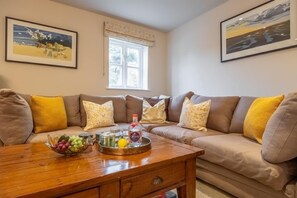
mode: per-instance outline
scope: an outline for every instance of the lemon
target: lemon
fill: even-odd
[[[123,148],[127,146],[127,140],[124,138],[122,138],[118,140],[118,146],[119,148]]]

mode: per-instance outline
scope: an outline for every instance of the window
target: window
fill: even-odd
[[[109,88],[130,89],[148,89],[147,80],[148,51],[148,47],[141,45],[112,38],[109,38]]]

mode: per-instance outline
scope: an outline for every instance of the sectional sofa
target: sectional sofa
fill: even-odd
[[[271,163],[262,158],[263,145],[256,142],[243,136],[243,126],[244,120],[250,106],[256,98],[252,97],[224,96],[226,97],[206,97],[189,92],[184,94],[166,99],[167,124],[144,124],[143,126],[148,132],[162,136],[173,140],[205,149],[205,155],[198,157],[196,164],[196,177],[225,191],[237,197],[286,197],[297,198],[297,155],[292,159],[279,163]],[[78,134],[82,132],[83,128],[86,124],[86,114],[81,101],[89,101],[100,104],[112,100],[114,107],[114,119],[118,127],[123,128],[127,128],[132,120],[132,114],[137,113],[141,119],[143,98],[129,95],[123,96],[93,96],[81,94],[73,96],[63,96],[67,117],[67,129],[35,134],[32,130],[32,126],[28,126],[29,133],[22,134],[22,137],[14,132],[3,134],[5,129],[0,127],[0,145],[11,144],[45,142],[47,139],[47,134]],[[187,97],[194,103],[198,103],[211,99],[211,104],[210,111],[207,122],[207,131],[195,131],[177,126],[185,97]],[[0,91],[0,121],[4,123],[5,111],[2,107],[6,98],[14,94],[14,92]],[[30,95],[16,94],[15,97],[19,101],[11,103],[25,105],[29,110],[30,99]],[[97,132],[110,130],[111,126],[102,128],[89,129],[88,132],[93,134]],[[295,126],[292,128],[291,140],[297,143]],[[145,98],[153,103],[161,98]],[[23,119],[18,123],[24,122],[27,123],[31,120]],[[280,136],[280,142],[284,141],[285,137]],[[15,138],[17,142],[11,143]],[[294,146],[289,149],[297,149]],[[30,116],[30,113],[23,116]]]

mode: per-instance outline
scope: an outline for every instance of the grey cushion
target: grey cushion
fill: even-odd
[[[263,136],[262,151],[262,155],[264,159],[270,162],[275,163],[280,163],[297,157],[297,93],[289,93],[284,99],[280,105],[270,118],[265,129]]]
[[[127,118],[127,122],[132,122],[132,115],[134,114],[138,114],[138,120],[141,120],[142,115],[142,111],[143,99],[139,97],[130,95],[126,95],[126,103],[127,113],[126,111]]]
[[[168,138],[176,141],[188,144],[191,144],[191,141],[196,138],[199,137],[209,136],[216,135],[220,135],[224,133],[209,129],[207,132],[203,131],[196,131],[184,128],[179,127],[175,124],[176,125],[171,125],[155,127],[150,131],[151,133],[156,134],[160,136]]]
[[[111,100],[113,102],[114,114],[114,120],[116,123],[123,122],[127,122],[126,115],[126,101],[124,96],[93,96],[81,94],[80,97],[80,103],[81,119],[81,123],[83,127],[86,126],[86,114],[82,101],[88,101],[99,104],[102,104]]]
[[[229,132],[239,133],[243,133],[243,126],[244,120],[249,109],[249,108],[253,102],[256,98],[257,97],[250,97],[242,96],[239,101],[234,112],[231,123],[230,127]]]
[[[237,173],[259,182],[276,190],[280,190],[291,180],[292,180],[297,173],[297,161],[289,161],[284,163],[278,164],[272,164],[264,160],[261,155],[261,145],[249,139],[244,137],[240,134],[233,133],[231,134],[219,135],[203,137],[192,140],[192,145],[196,146],[205,150],[205,154],[199,157],[207,161],[218,165],[224,167]]]
[[[75,95],[71,96],[63,96],[64,104],[65,104],[65,108],[67,116],[67,125],[70,126],[81,126],[81,122],[80,107],[79,95]]]
[[[33,129],[33,122],[31,110],[29,104],[22,97],[18,95],[10,89],[1,89],[0,92],[0,139],[4,145],[9,145],[20,144],[24,143],[30,135]]]
[[[185,98],[188,97],[190,100],[191,96],[195,93],[191,92],[187,92],[187,93],[179,95],[179,96],[174,97],[170,98],[169,104],[168,107],[168,116],[167,120],[170,121],[175,122],[179,122],[179,120],[182,108],[183,103]]]
[[[194,103],[200,103],[209,100],[211,100],[211,105],[209,114],[206,127],[212,129],[224,132],[228,132],[233,114],[234,111],[239,100],[239,97],[235,96],[217,97],[210,97],[193,95],[190,100]]]

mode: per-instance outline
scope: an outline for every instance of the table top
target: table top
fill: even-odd
[[[199,148],[183,144],[152,134],[144,133],[144,136],[149,137],[152,142],[152,149],[146,152],[139,154],[127,156],[117,156],[104,154],[99,152],[94,144],[91,152],[86,153],[82,153],[76,156],[68,157],[59,154],[52,151],[43,143],[9,146],[0,148],[0,197],[8,197],[25,196],[35,192],[37,196],[40,193],[56,194],[60,189],[67,191],[67,189],[76,188],[84,189],[85,187],[93,185],[99,185],[114,179],[130,175],[147,169],[151,169],[176,162],[196,157],[203,154],[205,151]]]

